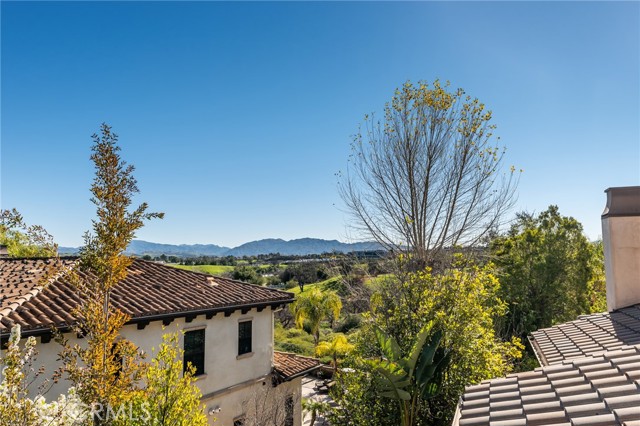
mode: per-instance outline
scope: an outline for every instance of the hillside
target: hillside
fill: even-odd
[[[353,243],[343,243],[336,240],[328,240],[312,238],[304,238],[287,241],[280,239],[264,239],[243,244],[235,248],[229,250],[225,255],[230,255],[238,257],[274,253],[279,253],[283,255],[304,255],[325,253],[332,252],[341,252],[345,253],[357,251],[366,251],[379,250],[380,246],[376,243],[369,242]]]
[[[318,254],[330,252],[340,252],[347,253],[357,251],[367,251],[380,250],[381,246],[373,242],[345,243],[334,240],[328,240],[313,238],[303,238],[288,241],[281,239],[266,239],[249,242],[234,248],[220,246],[213,244],[175,245],[149,242],[141,240],[133,240],[126,253],[140,256],[144,255],[159,256],[163,254],[184,257],[211,256],[233,256],[237,257],[276,253],[284,255],[303,255]],[[72,254],[77,253],[77,248],[67,247],[60,247],[59,252],[63,254]]]

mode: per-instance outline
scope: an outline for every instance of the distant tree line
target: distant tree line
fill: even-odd
[[[145,260],[158,261],[188,265],[219,265],[234,266],[238,264],[252,264],[256,263],[260,264],[271,263],[276,264],[292,262],[302,262],[315,260],[326,262],[340,258],[365,259],[379,259],[387,256],[387,252],[383,251],[362,251],[349,253],[331,252],[318,254],[296,255],[283,255],[276,253],[237,257],[235,256],[203,256],[189,257],[163,254],[159,255],[154,255],[146,254],[140,257]]]

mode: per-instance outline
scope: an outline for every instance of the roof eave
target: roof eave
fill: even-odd
[[[303,376],[321,368],[323,364],[318,364],[318,365],[294,374],[289,376],[280,371],[274,366],[274,370],[285,382],[290,381],[296,378]]]
[[[538,362],[540,366],[545,366],[549,365],[549,364],[546,359],[535,338],[533,335],[529,335],[528,340],[532,348]]]
[[[154,321],[167,320],[173,320],[179,318],[191,316],[195,316],[247,309],[272,307],[275,308],[281,305],[291,304],[295,299],[293,298],[287,299],[223,306],[185,311],[171,312],[159,314],[148,315],[131,318],[125,325],[131,325]],[[40,336],[51,333],[51,326],[24,330],[21,337]],[[54,328],[62,332],[68,332],[72,330],[73,325],[62,325],[64,326]],[[6,338],[10,335],[10,331],[0,331],[0,339]]]

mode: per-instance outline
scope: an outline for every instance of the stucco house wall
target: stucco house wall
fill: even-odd
[[[271,386],[270,376],[272,368],[273,346],[273,312],[270,307],[259,312],[256,308],[244,313],[238,310],[227,316],[222,312],[207,320],[205,315],[199,315],[189,323],[183,318],[177,318],[165,327],[161,321],[150,322],[142,331],[135,325],[126,325],[121,331],[122,336],[136,344],[145,355],[147,361],[152,360],[164,333],[205,329],[205,372],[197,378],[196,385],[200,388],[207,413],[212,409],[221,408],[220,414],[214,415],[221,420],[216,425],[228,424],[233,425],[233,418],[243,414],[241,403],[256,391],[254,387]],[[60,345],[52,340],[47,343],[42,343],[42,338],[38,337],[36,346],[38,353],[36,365],[45,367],[45,372],[31,389],[35,391],[43,380],[51,376],[55,369],[59,367],[58,355],[60,351]],[[252,320],[252,352],[238,357],[238,322]],[[66,393],[71,384],[66,380],[61,380],[50,388],[46,395],[48,400],[55,399],[62,393]],[[83,339],[67,334],[70,344],[82,343]],[[183,338],[181,334],[179,345],[183,347]]]
[[[284,425],[285,405],[286,397],[291,397],[293,402],[293,426],[302,426],[301,395],[301,378],[296,378],[288,382],[283,383],[274,388],[271,384],[271,376],[261,380],[256,381],[251,384],[245,385],[233,392],[223,392],[208,399],[204,397],[203,402],[207,407],[207,414],[212,410],[216,412],[208,416],[210,426],[233,426],[235,419],[245,418],[245,426]]]
[[[201,390],[203,403],[211,425],[232,425],[236,419],[246,417],[246,426],[272,424],[255,422],[276,407],[280,417],[286,407],[294,407],[293,423],[280,421],[275,424],[300,425],[300,376],[317,368],[317,360],[273,352],[274,311],[293,301],[292,294],[224,278],[182,270],[135,258],[129,268],[127,278],[113,288],[113,306],[131,315],[131,321],[119,331],[121,335],[131,341],[151,360],[162,341],[163,334],[181,331],[204,330],[204,372],[198,374],[196,384]],[[51,376],[61,365],[58,359],[61,348],[51,337],[51,326],[63,331],[69,343],[83,345],[87,342],[70,331],[69,324],[75,324],[74,307],[78,302],[75,286],[62,273],[46,284],[42,284],[45,271],[52,266],[52,259],[18,259],[0,258],[0,343],[7,340],[11,327],[16,324],[21,326],[23,336],[36,335],[38,356],[33,367],[45,366],[45,373],[30,387],[35,395],[43,379]],[[240,324],[251,320],[251,352],[239,355]],[[63,379],[51,385],[45,397],[51,400],[68,391],[71,384]],[[63,259],[64,268],[75,268],[75,259]],[[262,401],[262,409],[251,409],[252,401]],[[184,349],[184,338],[181,334],[178,344]],[[287,397],[294,403],[285,404]],[[83,271],[88,280],[93,279]]]

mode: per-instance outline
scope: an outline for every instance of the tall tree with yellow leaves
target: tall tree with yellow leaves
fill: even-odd
[[[91,200],[97,207],[97,218],[93,220],[93,232],[85,233],[85,243],[80,252],[79,267],[73,278],[83,302],[74,314],[79,320],[75,331],[84,337],[85,343],[72,345],[62,337],[63,348],[61,355],[68,377],[75,386],[80,400],[94,408],[93,424],[98,425],[111,425],[119,409],[133,397],[138,389],[137,383],[144,373],[145,364],[141,363],[138,348],[131,342],[121,337],[119,331],[130,317],[112,305],[110,298],[113,288],[127,276],[127,268],[133,261],[123,253],[137,232],[147,220],[164,217],[162,213],[149,213],[146,202],[131,210],[133,195],[139,192],[136,180],[133,176],[134,167],[121,159],[117,135],[111,131],[111,127],[103,123],[99,135],[94,133],[91,159],[94,163],[96,172],[91,189],[93,196]]]

